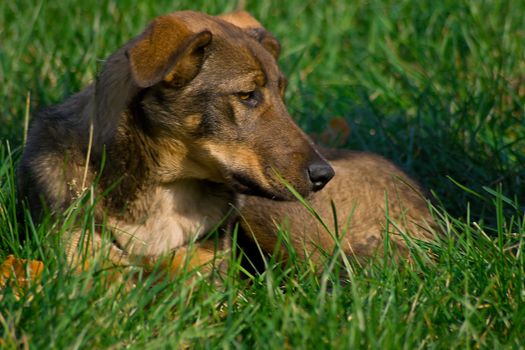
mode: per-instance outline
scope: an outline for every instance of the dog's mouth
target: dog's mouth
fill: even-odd
[[[243,194],[264,197],[272,199],[278,199],[279,196],[267,190],[257,182],[255,181],[245,174],[238,172],[231,174],[231,184],[235,191]]]
[[[265,188],[246,174],[238,172],[231,174],[230,181],[231,186],[236,192],[247,195],[257,196],[280,201],[292,200],[297,199],[283,186],[282,191],[270,190]]]

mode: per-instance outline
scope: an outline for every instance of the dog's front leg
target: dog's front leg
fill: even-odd
[[[169,254],[163,256],[147,257],[143,257],[141,263],[150,272],[156,269],[160,270],[162,277],[171,279],[179,275],[186,273],[194,274],[204,276],[211,278],[214,282],[218,282],[215,277],[226,274],[229,264],[229,257],[231,246],[231,236],[228,230],[224,230],[219,237],[212,237],[200,240],[178,248]]]
[[[127,253],[108,240],[104,240],[100,234],[96,232],[92,233],[83,231],[79,229],[70,233],[64,240],[66,256],[69,266],[80,271],[87,270],[97,258],[104,262],[104,265],[108,263],[114,266],[130,266],[130,262]]]

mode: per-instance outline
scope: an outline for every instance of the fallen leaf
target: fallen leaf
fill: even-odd
[[[344,118],[340,117],[332,117],[328,122],[325,129],[320,134],[316,134],[312,135],[312,136],[316,142],[320,142],[322,144],[336,146],[344,146],[349,140],[351,133],[351,129],[349,124]]]
[[[10,254],[0,267],[0,290],[11,285],[14,289],[15,295],[18,300],[24,294],[32,283],[38,282],[43,270],[44,265],[41,261],[22,259],[17,258]]]

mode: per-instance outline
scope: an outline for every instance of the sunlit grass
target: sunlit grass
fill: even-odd
[[[40,283],[18,301],[11,289],[4,290],[0,305],[0,348],[14,349],[28,344],[32,348],[270,348],[407,348],[524,348],[525,278],[524,267],[525,210],[525,3],[510,0],[498,1],[246,1],[247,8],[279,38],[284,49],[280,62],[289,80],[287,95],[289,109],[303,128],[312,133],[322,132],[334,116],[345,119],[351,130],[344,147],[377,152],[396,162],[435,194],[435,215],[443,235],[442,241],[429,247],[415,242],[413,263],[397,265],[389,262],[389,256],[366,263],[327,257],[326,268],[321,274],[291,253],[289,262],[279,265],[275,256],[266,260],[267,271],[243,278],[238,261],[242,253],[237,250],[221,287],[185,272],[173,280],[159,282],[155,275],[142,277],[131,290],[125,283],[107,286],[108,271],[96,264],[82,274],[68,269],[55,232],[66,232],[70,223],[50,220],[37,225],[16,215],[15,170],[23,145],[25,116],[41,107],[59,102],[93,80],[105,57],[142,30],[155,15],[188,8],[216,14],[235,9],[236,3],[223,1],[101,1],[95,3],[72,0],[60,1],[0,1],[0,260],[9,255],[42,260],[46,266]],[[281,232],[281,241],[286,242],[286,232]]]

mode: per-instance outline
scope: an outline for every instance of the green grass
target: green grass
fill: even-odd
[[[43,260],[46,266],[41,289],[17,301],[9,288],[0,301],[0,346],[11,350],[28,344],[32,348],[199,348],[376,348],[380,349],[453,348],[525,348],[525,247],[525,3],[520,1],[453,1],[365,0],[347,1],[246,1],[246,7],[280,39],[284,50],[280,63],[289,79],[287,98],[290,111],[308,132],[319,133],[333,117],[343,117],[352,128],[346,147],[377,152],[396,162],[438,196],[436,216],[446,237],[432,248],[436,261],[401,267],[381,260],[365,267],[351,261],[344,281],[340,281],[338,266],[318,277],[307,264],[293,261],[285,265],[270,261],[268,272],[245,279],[238,278],[238,265],[233,263],[223,286],[217,287],[197,278],[191,285],[184,273],[173,282],[153,284],[154,279],[144,277],[132,291],[103,284],[106,272],[94,267],[81,275],[68,271],[51,231],[56,229],[52,221],[34,227],[29,219],[19,224],[15,214],[14,171],[21,153],[25,115],[45,105],[56,103],[89,83],[107,55],[142,30],[154,16],[179,9],[194,9],[216,14],[236,8],[234,2],[186,1],[22,1],[0,1],[0,260],[12,252],[21,257]]]

